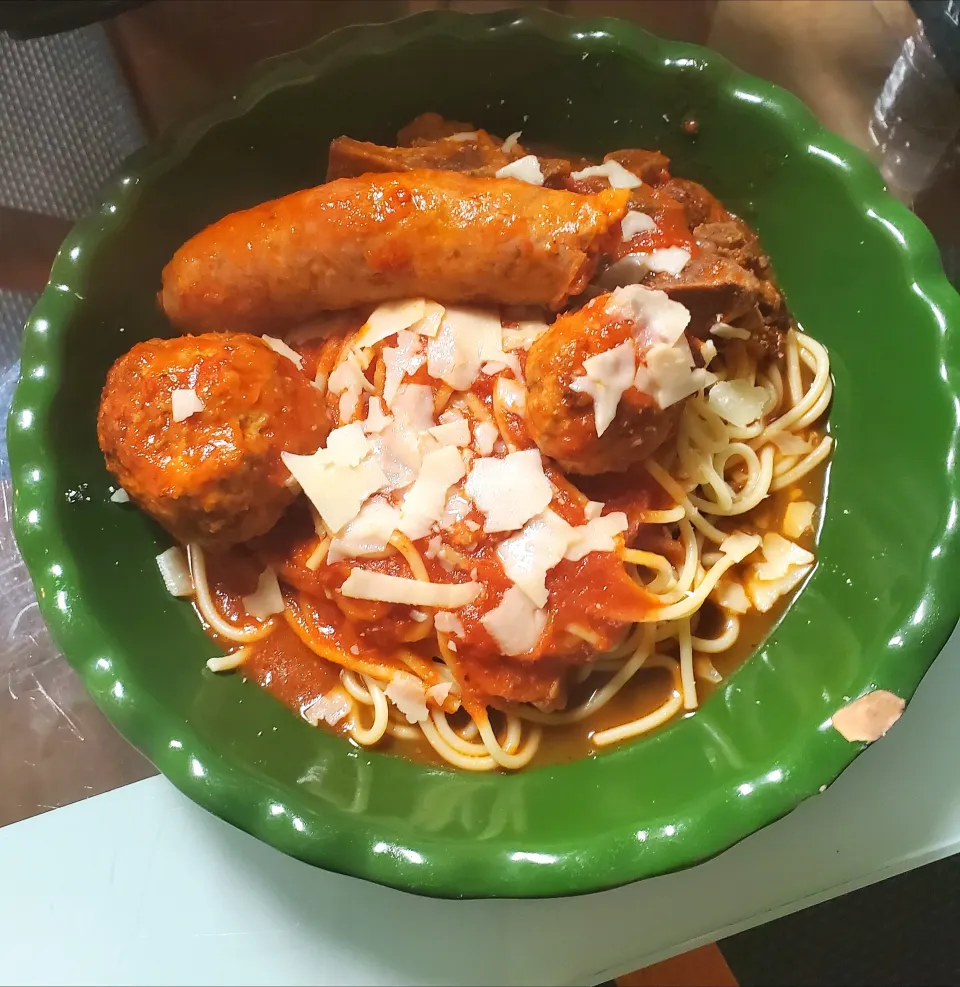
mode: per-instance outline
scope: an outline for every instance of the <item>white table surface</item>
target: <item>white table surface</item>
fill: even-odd
[[[453,902],[420,898],[311,868],[267,847],[194,806],[162,778],[153,778],[0,829],[0,984],[593,984],[960,850],[960,787],[957,782],[960,741],[960,632],[955,632],[904,715],[888,736],[868,750],[829,790],[719,857],[696,868],[605,893],[569,899]]]

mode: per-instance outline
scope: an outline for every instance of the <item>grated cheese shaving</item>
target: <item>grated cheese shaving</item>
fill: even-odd
[[[373,311],[360,331],[354,345],[358,348],[368,348],[385,339],[411,327],[425,318],[427,302],[422,298],[392,301],[381,304]]]
[[[474,427],[474,447],[480,456],[489,456],[492,452],[496,441],[499,437],[499,429],[492,422],[478,422]]]
[[[751,339],[751,333],[744,328],[732,326],[723,322],[719,322],[712,326],[709,330],[711,334],[720,338],[729,339]]]
[[[746,379],[737,379],[728,381],[720,381],[713,385],[708,394],[707,401],[710,408],[724,420],[737,427],[746,427],[760,418],[769,396],[764,388],[750,384]]]
[[[571,527],[553,511],[547,510],[527,523],[519,533],[501,542],[497,549],[497,553],[507,577],[526,594],[535,606],[542,607],[547,603],[548,593],[545,584],[546,573],[562,560],[570,542]]]
[[[519,349],[528,350],[533,343],[549,329],[548,323],[529,320],[518,323],[515,327],[503,328],[502,332],[503,348],[505,352],[510,353]]]
[[[271,349],[278,354],[285,357],[293,363],[301,372],[303,368],[303,357],[281,339],[264,334],[261,338],[264,343]]]
[[[470,429],[469,424],[463,417],[427,429],[428,433],[442,445],[465,446],[470,443]]]
[[[755,551],[762,544],[759,535],[736,532],[726,537],[720,546],[720,551],[733,558],[735,562],[740,562]]]
[[[156,562],[167,591],[173,596],[180,597],[193,595],[195,589],[186,554],[180,546],[175,546],[156,556]]]
[[[393,678],[384,691],[386,696],[400,711],[406,718],[409,723],[420,722],[427,719],[428,711],[426,704],[426,693],[420,680],[413,676],[403,673],[399,673]]]
[[[572,391],[588,394],[594,402],[595,429],[598,436],[602,435],[612,422],[623,393],[633,384],[636,368],[633,342],[627,341],[607,351],[585,359],[583,365],[586,375],[573,380],[569,386]]]
[[[537,448],[510,453],[502,458],[483,457],[474,460],[464,488],[467,495],[486,516],[484,532],[517,530],[548,506],[552,498],[552,488],[543,471],[541,456]]]
[[[789,504],[786,509],[783,522],[783,533],[790,538],[797,538],[812,527],[815,510],[815,505],[808,501],[797,501]]]
[[[365,390],[370,392],[374,389],[359,366],[353,352],[328,375],[327,386],[331,393],[340,396],[338,409],[340,423],[348,423],[355,415],[361,392]]]
[[[471,582],[452,584],[429,583],[413,579],[392,576],[357,568],[352,570],[340,589],[342,595],[352,598],[414,606],[437,607],[445,609],[457,609],[473,602],[480,593],[482,588],[479,583]]]
[[[318,726],[321,721],[326,723],[330,726],[334,726],[342,720],[350,713],[351,703],[345,692],[339,687],[335,687],[327,693],[301,709],[301,714],[312,726]]]
[[[657,226],[654,220],[648,215],[642,211],[632,210],[627,213],[621,222],[622,241],[627,242],[640,233],[657,230]]]
[[[285,606],[282,594],[276,574],[271,567],[267,567],[259,576],[257,588],[254,593],[241,597],[246,612],[257,619],[264,620],[275,614],[283,612]]]
[[[516,146],[523,131],[517,131],[510,134],[503,142],[500,149],[505,153],[511,153]]]
[[[125,489],[119,486],[110,496],[109,500],[114,503],[128,503],[130,499],[129,495]]]
[[[527,595],[518,586],[512,586],[506,590],[500,604],[482,617],[480,622],[495,641],[505,656],[512,656],[522,654],[532,651],[538,642],[546,624],[547,616],[544,610],[536,607]]]
[[[397,509],[382,498],[376,497],[365,503],[355,518],[351,521],[331,540],[326,558],[327,565],[342,559],[375,555],[384,551],[395,530],[399,527],[400,513]]]
[[[394,420],[392,416],[385,414],[380,396],[372,395],[369,400],[367,412],[367,417],[363,425],[365,433],[370,434],[382,432],[384,428],[391,424]]]
[[[398,529],[414,541],[427,536],[435,523],[440,521],[444,513],[448,489],[465,475],[466,470],[460,453],[456,446],[445,446],[424,455],[419,475],[403,499]]]
[[[544,182],[544,176],[536,155],[528,154],[500,168],[494,175],[498,178],[514,178],[535,185],[541,186]]]
[[[571,173],[571,178],[577,181],[593,177],[602,177],[607,179],[611,188],[636,188],[642,185],[642,180],[619,163],[613,160],[609,160],[600,165],[590,166],[584,169]]]
[[[815,557],[808,551],[776,533],[769,533],[763,536],[762,547],[762,554],[765,561],[754,565],[752,569],[755,578],[762,581],[774,581],[786,576],[793,566],[808,566],[815,561]]]
[[[171,394],[172,418],[174,422],[181,422],[198,412],[203,411],[205,406],[194,389],[174,389]]]
[[[455,635],[462,638],[464,637],[465,633],[462,623],[455,615],[447,611],[440,611],[435,615],[434,622],[435,628],[442,633]]]
[[[397,347],[384,347],[382,353],[385,369],[383,396],[386,405],[391,408],[404,376],[414,374],[425,363],[421,336],[406,330],[402,330],[397,333]]]

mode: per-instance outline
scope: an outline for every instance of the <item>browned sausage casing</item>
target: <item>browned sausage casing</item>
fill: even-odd
[[[513,179],[476,178],[444,171],[418,170],[342,179],[229,215],[183,244],[163,271],[162,306],[172,322],[183,330],[197,333],[227,329],[259,332],[302,322],[318,312],[421,295],[449,304],[472,302],[548,305],[556,309],[585,286],[595,267],[601,238],[625,213],[630,192],[610,189],[590,196],[551,190]]]

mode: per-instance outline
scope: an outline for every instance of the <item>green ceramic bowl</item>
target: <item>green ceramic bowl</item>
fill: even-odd
[[[944,279],[931,235],[887,194],[864,156],[825,131],[792,95],[748,76],[705,49],[663,41],[615,20],[575,21],[544,13],[467,16],[440,12],[384,26],[350,28],[263,66],[254,82],[205,116],[132,158],[98,210],[70,234],[26,330],[21,377],[9,423],[17,537],[53,635],[107,716],[188,796],[223,818],[304,861],[396,887],[439,896],[540,896],[587,892],[683,867],[717,853],[821,790],[861,751],[830,728],[830,714],[853,697],[883,687],[908,699],[952,629],[960,610],[957,480],[959,299]],[[138,511],[108,502],[108,477],[96,444],[95,417],[101,385],[110,362],[140,339],[172,333],[154,301],[161,267],[183,240],[225,213],[322,181],[328,140],[341,133],[386,142],[409,118],[427,109],[593,154],[624,146],[662,147],[680,174],[703,182],[759,229],[794,313],[831,351],[837,385],[830,427],[837,441],[817,571],[774,634],[700,711],[652,736],[592,759],[508,776],[472,776],[359,750],[300,721],[255,687],[204,670],[211,649],[189,606],[166,595],[153,559],[169,540]],[[681,127],[688,117],[700,123],[695,137]]]

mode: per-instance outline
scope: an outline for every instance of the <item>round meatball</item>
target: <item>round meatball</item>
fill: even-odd
[[[588,475],[624,470],[652,454],[674,431],[680,415],[680,402],[662,411],[651,396],[632,386],[623,392],[614,418],[601,436],[597,435],[593,399],[589,394],[573,390],[570,385],[584,374],[584,360],[612,349],[626,341],[633,341],[633,323],[612,318],[606,310],[611,295],[601,295],[578,311],[562,316],[530,348],[526,366],[527,389],[526,416],[531,435],[544,455],[554,459],[566,472]]]
[[[275,352],[257,337],[233,333],[214,333],[171,339],[154,339],[139,344],[115,362],[108,374],[98,413],[98,438],[108,467],[133,501],[183,543],[194,542],[211,549],[223,548],[269,531],[299,492],[279,453],[311,454],[321,446],[329,428],[322,395],[290,359]]]

